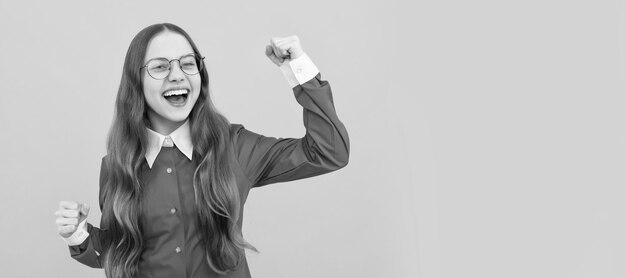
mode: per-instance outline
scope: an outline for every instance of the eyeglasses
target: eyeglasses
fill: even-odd
[[[154,79],[161,80],[165,78],[169,75],[171,68],[171,61],[178,61],[180,69],[187,75],[193,75],[198,74],[203,67],[203,59],[206,57],[201,57],[196,54],[190,54],[182,56],[178,59],[166,60],[168,59],[161,57],[151,59],[143,66],[139,69],[146,68],[149,75]]]

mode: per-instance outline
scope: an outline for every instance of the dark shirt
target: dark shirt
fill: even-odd
[[[241,204],[238,227],[241,231],[243,216],[243,206],[251,188],[279,182],[283,182],[310,177],[330,172],[344,167],[348,163],[349,151],[349,138],[343,123],[338,119],[334,106],[330,85],[327,81],[322,81],[319,72],[315,78],[293,88],[296,99],[303,108],[303,118],[306,134],[301,138],[280,138],[266,137],[250,131],[238,124],[232,124],[231,149],[237,161],[232,166],[241,198]],[[218,277],[246,278],[251,277],[245,257],[242,263],[236,270],[225,275],[220,275],[211,270],[206,260],[206,253],[194,219],[197,212],[195,204],[192,177],[198,162],[190,160],[175,147],[162,147],[151,169],[144,159],[142,171],[143,196],[142,235],[144,239],[144,247],[139,263],[139,274],[135,277],[191,277],[195,278]],[[90,267],[101,268],[102,249],[100,239],[104,230],[87,223],[88,237],[82,244],[69,247],[72,258]],[[100,177],[100,186],[104,186],[103,181],[103,174],[106,170],[103,162]],[[103,204],[99,204],[102,211]]]

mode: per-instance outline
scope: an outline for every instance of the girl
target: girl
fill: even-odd
[[[126,55],[122,77],[116,101],[115,117],[108,136],[107,154],[102,160],[100,178],[99,205],[102,212],[100,228],[86,222],[89,206],[75,202],[61,202],[56,212],[58,232],[69,245],[71,257],[93,268],[104,268],[107,277],[250,277],[244,249],[257,250],[242,238],[243,205],[251,188],[274,183],[306,178],[330,172],[344,167],[348,163],[349,143],[347,131],[335,112],[329,83],[322,80],[318,70],[301,48],[296,36],[273,40],[266,48],[266,55],[280,68],[290,84],[297,100],[303,107],[303,117],[306,133],[304,137],[296,139],[280,139],[259,135],[238,124],[232,124],[216,110],[210,98],[208,74],[199,50],[186,32],[173,24],[164,23],[150,26],[139,32],[132,41]]]

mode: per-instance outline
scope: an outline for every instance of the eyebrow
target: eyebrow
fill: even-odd
[[[169,61],[174,59],[170,59],[169,59],[166,57],[153,57],[155,58],[151,58],[145,61],[144,64],[145,64],[150,61],[156,59],[165,59]],[[185,57],[191,55],[195,55],[195,52],[190,52],[192,53],[185,54],[177,58],[175,58],[175,59],[179,59],[183,57]]]

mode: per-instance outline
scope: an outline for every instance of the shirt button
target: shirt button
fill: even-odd
[[[181,252],[181,248],[180,247],[176,247],[175,251],[177,252],[175,253],[180,253]]]
[[[171,214],[175,214],[176,212],[176,208],[173,208],[170,210]]]
[[[174,144],[171,138],[169,136],[165,138],[163,144],[164,147],[173,147],[174,145]]]
[[[167,173],[171,173],[172,171],[172,169],[171,168],[167,168],[166,171]]]

